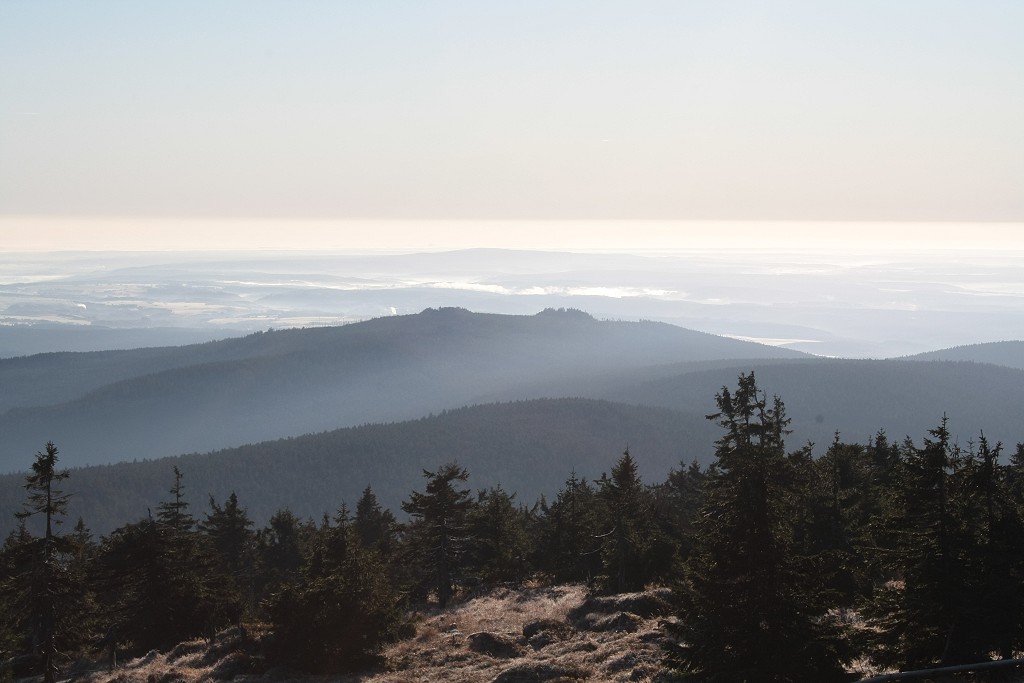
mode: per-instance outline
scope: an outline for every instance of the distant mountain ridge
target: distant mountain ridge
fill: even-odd
[[[755,370],[759,386],[770,394],[778,394],[785,403],[792,431],[786,443],[795,448],[809,441],[815,443],[819,455],[839,431],[842,440],[863,443],[883,429],[890,440],[899,441],[908,436],[918,441],[946,415],[955,440],[965,448],[983,432],[993,443],[999,439],[1009,448],[1024,440],[1024,370],[963,361],[925,361],[816,359],[755,361],[675,372],[631,382],[616,382],[594,387],[588,396],[669,408],[686,413],[713,413],[713,396],[722,386],[733,386],[739,373]]]
[[[610,372],[627,372],[657,365],[743,358],[802,358],[807,354],[688,330],[664,323],[600,321],[578,310],[547,310],[530,317],[473,313],[463,309],[428,309],[417,315],[385,317],[339,327],[281,330],[192,346],[74,354],[52,354],[0,360],[0,386],[4,386],[0,418],[0,471],[23,469],[46,439],[65,444],[75,466],[205,451],[364,423],[403,420],[479,402],[479,398],[500,389],[507,399],[538,397],[528,388],[540,382],[569,383]]]
[[[681,461],[708,460],[716,433],[704,416],[715,411],[714,395],[741,373],[755,371],[761,388],[784,399],[791,421],[790,449],[814,442],[819,455],[838,431],[843,441],[864,442],[883,429],[891,440],[920,439],[947,414],[957,442],[966,448],[981,433],[1010,447],[1024,439],[1024,370],[975,362],[908,360],[835,360],[694,332],[666,324],[599,321],[579,311],[551,310],[529,316],[478,314],[461,309],[429,309],[420,314],[385,318],[333,328],[292,329],[191,346],[75,354],[48,354],[0,361],[0,385],[7,410],[0,417],[0,464],[4,471],[23,471],[48,439],[60,446],[64,467],[124,463],[75,471],[72,488],[86,519],[128,521],[164,498],[173,462],[186,470],[192,505],[202,507],[209,493],[220,499],[234,489],[258,515],[288,504],[302,514],[316,516],[354,498],[369,483],[393,507],[419,483],[420,472],[455,458],[472,469],[474,487],[501,484],[528,503],[539,493],[552,493],[572,469],[582,476],[597,477],[628,444],[655,482]],[[16,510],[22,499],[22,474],[0,478],[0,516]]]
[[[1024,402],[1024,371],[966,362],[767,360],[730,366],[727,362],[671,366],[595,378],[588,390],[594,395],[617,396],[616,401],[593,398],[551,398],[476,405],[404,422],[363,425],[198,454],[75,469],[65,489],[73,493],[71,517],[81,516],[100,533],[141,516],[166,498],[173,465],[182,469],[193,512],[200,515],[210,494],[220,502],[234,490],[259,524],[280,507],[288,506],[300,516],[316,518],[346,502],[351,506],[367,484],[372,486],[384,504],[396,511],[409,492],[422,486],[421,471],[455,459],[471,471],[470,487],[484,488],[500,484],[523,504],[531,504],[541,495],[553,496],[570,472],[592,480],[608,470],[627,445],[640,465],[645,482],[662,482],[670,469],[694,461],[710,463],[719,431],[705,416],[715,411],[714,395],[723,386],[733,386],[738,373],[755,371],[761,388],[784,399],[793,430],[785,442],[792,451],[812,441],[819,456],[839,430],[842,441],[865,443],[883,429],[892,443],[908,437],[918,444],[946,413],[956,443],[967,449],[983,430],[992,443],[1001,439],[1009,449],[1024,437],[1019,408]],[[23,474],[0,475],[0,532],[24,499]],[[62,444],[66,462],[75,460],[75,442]]]
[[[908,360],[934,360],[967,361],[982,363],[987,363],[1020,369],[1024,369],[1024,341],[1014,340],[1003,341],[959,346],[922,353],[907,357]]]

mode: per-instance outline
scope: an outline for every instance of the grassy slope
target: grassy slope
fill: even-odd
[[[659,670],[661,636],[658,624],[661,613],[652,613],[649,606],[664,604],[659,594],[636,594],[588,600],[586,589],[578,585],[514,590],[500,589],[445,609],[414,615],[416,636],[389,646],[383,652],[385,663],[379,670],[329,676],[329,680],[341,683],[406,683],[410,681],[524,683],[528,681],[652,681]],[[258,646],[227,645],[234,634],[228,632],[219,646],[197,641],[182,644],[166,654],[152,653],[125,664],[116,674],[117,683],[193,683],[222,679],[252,666],[258,655]],[[272,668],[269,672],[245,676],[250,683],[282,683],[286,681],[325,680]],[[107,683],[112,677],[104,670],[77,679],[85,683]],[[546,620],[547,628],[531,627],[529,640],[524,634],[524,626]],[[635,615],[636,605],[648,608]]]
[[[311,681],[345,683],[407,683],[414,681],[449,683],[567,683],[586,680],[595,683],[658,683],[674,680],[661,671],[662,646],[666,642],[659,623],[670,616],[666,589],[604,597],[591,597],[581,585],[511,589],[503,588],[467,599],[445,610],[435,610],[411,615],[416,627],[414,636],[385,647],[382,667],[350,674],[315,677],[276,668],[268,670],[260,660],[258,639],[241,643],[232,629],[222,634],[216,644],[197,641],[182,644],[167,653],[152,653],[127,663],[112,676],[104,670],[76,678],[82,683],[196,683],[231,679],[251,683],[282,683]],[[257,636],[265,634],[265,629],[249,628]],[[855,669],[861,675],[878,673],[864,669]],[[80,663],[85,667],[100,667],[97,663]]]

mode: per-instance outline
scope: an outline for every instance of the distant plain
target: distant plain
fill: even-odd
[[[929,249],[926,243],[919,250],[707,249],[618,252],[475,249],[406,253],[370,252],[80,252],[8,253],[0,263],[0,358],[62,350],[92,350],[180,344],[242,335],[259,330],[331,325],[454,305],[478,312],[532,314],[546,308],[578,308],[600,319],[661,321],[700,331],[781,346],[823,356],[853,358],[895,357],[967,344],[1024,338],[1024,256],[1020,250]]]

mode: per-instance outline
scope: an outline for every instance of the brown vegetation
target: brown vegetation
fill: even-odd
[[[592,598],[583,586],[571,585],[514,590],[501,588],[446,609],[412,615],[416,634],[384,649],[380,670],[328,678],[339,683],[408,683],[412,681],[522,683],[566,683],[583,680],[597,682],[627,681],[643,683],[659,680],[662,635],[659,623],[667,607],[664,590]],[[79,683],[202,683],[231,680],[240,683],[284,683],[319,679],[278,668],[266,670],[258,653],[261,632],[242,639],[233,631],[223,633],[214,644],[199,640],[184,643],[165,653],[152,653],[129,662],[112,673],[103,670],[78,677]]]

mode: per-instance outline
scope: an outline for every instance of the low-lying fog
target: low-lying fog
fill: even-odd
[[[548,307],[577,307],[599,318],[659,320],[698,330],[789,347],[821,355],[852,357],[890,357],[969,343],[1024,338],[1024,270],[1019,253],[933,251],[925,254],[750,252],[733,249],[679,252],[595,253],[477,250],[408,254],[236,253],[142,253],[104,252],[7,254],[0,266],[0,357],[58,350],[80,350],[183,343],[240,335],[259,329],[338,324],[379,316],[417,312],[428,307],[459,306],[482,312],[531,314]]]

